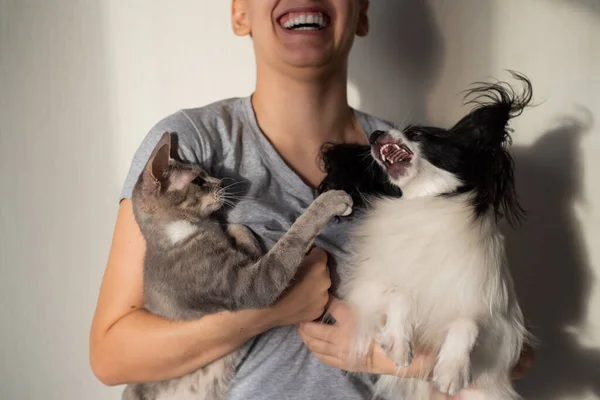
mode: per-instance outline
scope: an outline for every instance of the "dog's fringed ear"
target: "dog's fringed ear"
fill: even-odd
[[[155,147],[142,173],[142,186],[145,193],[155,195],[162,193],[167,187],[168,178],[166,173],[169,165],[171,146],[171,138],[170,133],[166,132],[161,137]]]
[[[497,219],[504,217],[510,225],[514,225],[524,217],[525,213],[519,203],[514,184],[514,162],[508,150],[511,140],[510,134],[511,130],[508,125],[509,120],[521,114],[529,104],[532,98],[532,86],[529,80],[523,75],[511,71],[512,76],[524,84],[524,91],[519,95],[507,84],[501,82],[489,84],[479,84],[474,88],[467,91],[466,97],[471,97],[470,104],[475,104],[474,109],[451,129],[451,135],[464,142],[467,147],[473,149],[479,167],[474,173],[479,175],[478,181],[483,185],[478,192],[475,202],[479,212],[483,212],[488,205],[492,205]]]
[[[521,114],[529,104],[532,98],[532,85],[528,78],[521,74],[511,71],[512,76],[523,83],[524,89],[519,96],[512,87],[504,82],[490,83],[475,83],[473,88],[466,91],[465,98],[469,100],[465,103],[475,105],[472,111],[451,128],[451,133],[462,140],[467,140],[484,150],[488,148],[494,149],[505,144],[510,144],[510,130],[508,126],[509,120]]]

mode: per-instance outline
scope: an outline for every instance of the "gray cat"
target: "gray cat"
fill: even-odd
[[[219,180],[210,176],[199,166],[181,163],[171,159],[171,134],[165,133],[159,141],[135,186],[132,198],[134,214],[147,245],[144,267],[144,286],[145,308],[150,312],[171,320],[184,320],[197,319],[204,315],[224,310],[231,311],[252,308],[264,308],[274,303],[290,282],[314,239],[333,217],[349,215],[352,209],[352,200],[344,191],[329,191],[321,194],[295,222],[288,231],[264,256],[254,235],[244,225],[229,225],[224,228],[214,215],[224,204],[224,191]],[[240,357],[239,350],[183,377],[155,383],[141,383],[128,385],[123,394],[123,400],[219,400],[227,398],[228,386]]]

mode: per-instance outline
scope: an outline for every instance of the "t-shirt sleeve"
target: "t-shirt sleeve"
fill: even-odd
[[[184,111],[182,110],[168,116],[160,121],[150,129],[135,152],[122,188],[120,200],[127,199],[131,199],[133,189],[139,177],[151,155],[154,148],[164,133],[168,132],[172,134],[172,146],[176,151],[179,160],[183,162],[194,163],[202,165],[206,160],[206,149],[205,138],[198,130]]]

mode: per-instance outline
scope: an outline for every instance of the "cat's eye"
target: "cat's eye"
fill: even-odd
[[[205,184],[205,180],[199,176],[192,181],[192,182],[194,185],[201,186]]]

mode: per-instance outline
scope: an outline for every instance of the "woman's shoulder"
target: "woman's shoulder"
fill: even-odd
[[[247,114],[246,106],[249,100],[246,96],[239,98],[230,98],[213,102],[203,106],[194,108],[182,108],[162,119],[152,128],[152,131],[169,131],[175,134],[183,136],[182,139],[209,140],[214,137],[228,136],[231,127],[236,123],[247,118]]]
[[[200,107],[180,109],[172,118],[183,118],[195,126],[199,129],[211,127],[218,127],[224,123],[247,118],[247,108],[250,103],[250,97],[234,97],[213,102]]]
[[[183,108],[165,117],[153,126],[147,137],[150,142],[158,140],[163,133],[168,132],[172,134],[176,150],[180,158],[185,161],[198,163],[209,159],[215,151],[222,147],[225,143],[229,142],[239,126],[243,126],[247,116],[246,106],[249,101],[249,97],[236,97],[213,102],[203,106],[194,108]]]
[[[164,117],[154,124],[142,140],[133,157],[121,197],[125,198],[130,196],[134,184],[159,140],[166,131],[172,135],[172,155],[182,161],[210,167],[214,155],[220,153],[222,148],[232,141],[232,136],[239,127],[244,125],[243,120],[247,118],[246,104],[250,98],[229,98],[195,108],[183,108]]]

